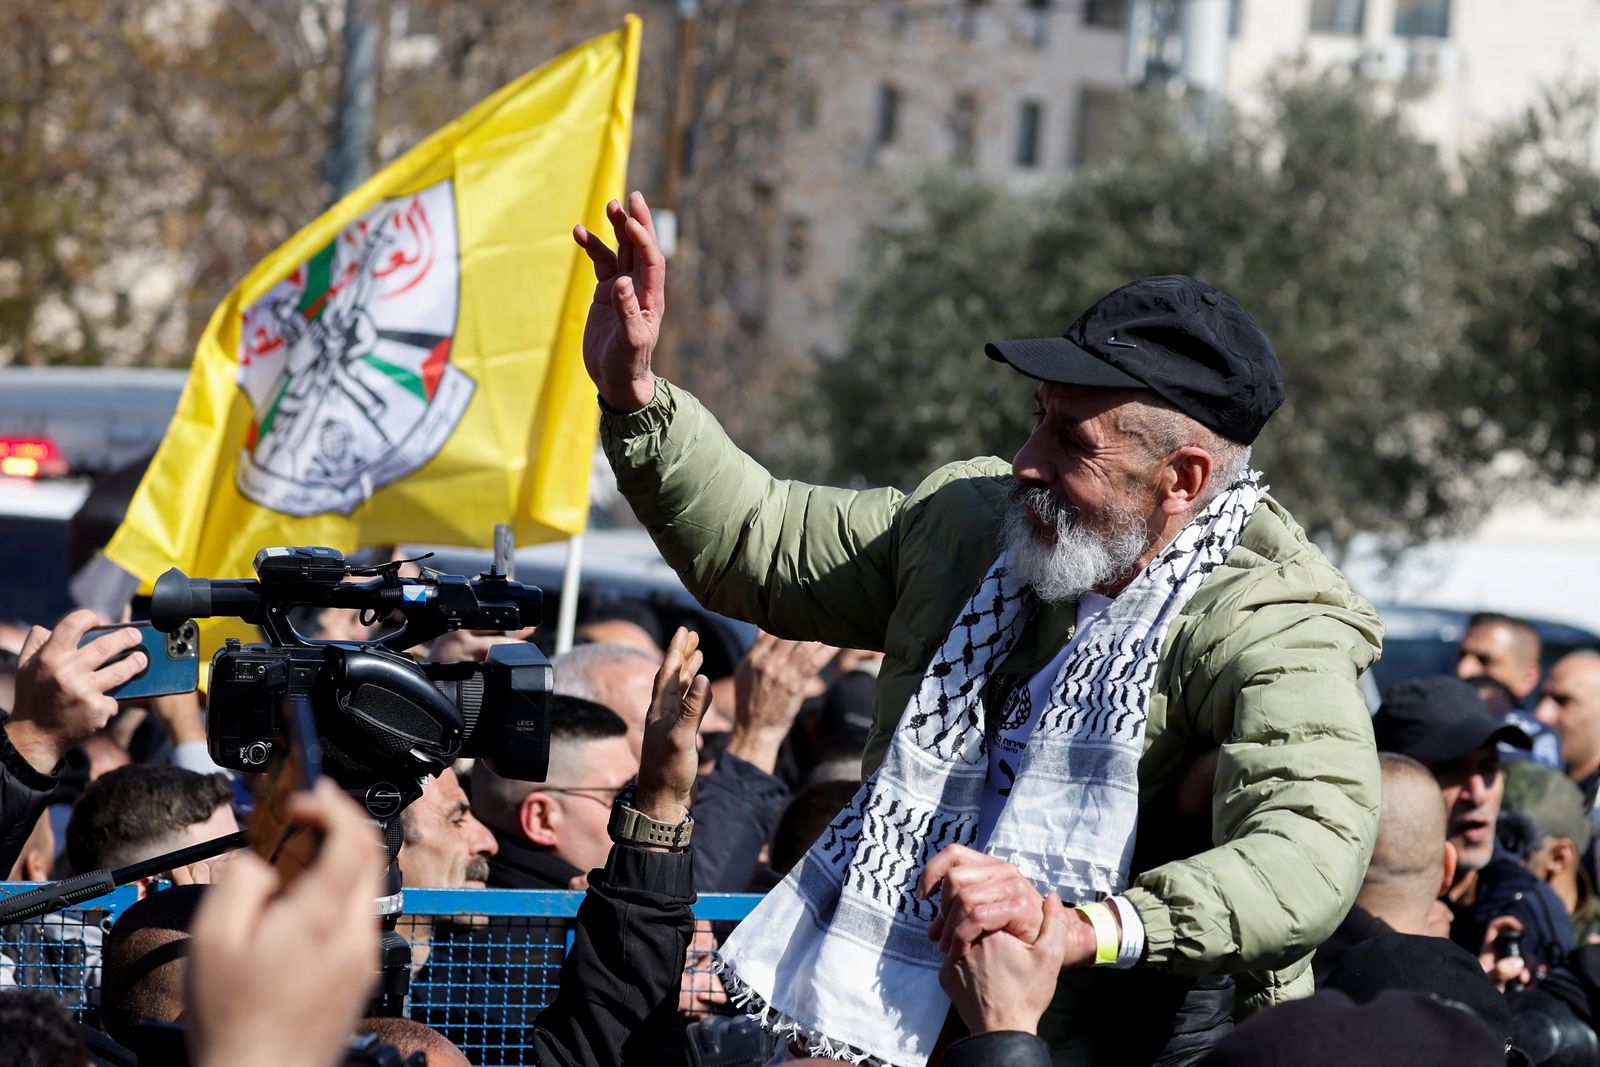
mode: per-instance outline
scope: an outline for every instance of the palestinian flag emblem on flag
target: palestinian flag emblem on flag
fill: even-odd
[[[298,517],[334,511],[347,515],[382,487],[417,471],[442,448],[464,413],[476,387],[474,381],[449,361],[459,305],[459,270],[453,184],[448,179],[414,194],[379,202],[242,313],[236,381],[253,405],[253,422],[237,463],[237,485],[243,496],[267,508]]]

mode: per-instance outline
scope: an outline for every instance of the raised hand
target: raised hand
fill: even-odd
[[[818,673],[839,650],[818,642],[786,640],[758,630],[756,639],[735,672],[735,725],[726,751],[767,772],[773,773],[782,743],[789,733],[805,699],[807,686],[817,680]]]
[[[686,816],[698,768],[696,737],[710,699],[710,682],[699,672],[703,659],[697,634],[680,627],[671,639],[655,681],[653,699],[646,720],[635,800],[638,809],[657,821],[677,824]]]
[[[98,620],[93,611],[79,610],[64,617],[54,630],[33,626],[19,655],[15,688],[15,708],[5,728],[14,748],[36,769],[48,773],[68,750],[104,726],[117,709],[116,700],[107,694],[142,671],[148,662],[142,650],[112,664],[108,661],[140,644],[139,630],[131,627],[108,632],[79,648],[79,641]]]
[[[641,192],[630,193],[626,209],[614,199],[606,206],[617,244],[614,251],[581,224],[574,227],[573,237],[591,259],[597,282],[586,324],[583,346],[586,368],[606,405],[620,411],[634,411],[648,404],[654,396],[655,381],[650,362],[658,340],[663,315],[666,265],[658,243],[651,214]]]

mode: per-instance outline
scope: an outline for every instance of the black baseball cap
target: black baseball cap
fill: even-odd
[[[1113,291],[1085,311],[1062,336],[992,342],[984,349],[991,359],[1006,362],[1026,375],[1044,381],[1093,387],[1149,390],[1186,415],[1234,442],[1250,445],[1286,397],[1281,369],[1271,342],[1257,322],[1230,296],[1185,274],[1146,277]]]
[[[1458,759],[1491,742],[1503,741],[1521,749],[1531,749],[1532,741],[1521,728],[1491,715],[1473,686],[1452,676],[1435,675],[1409,679],[1393,685],[1384,693],[1383,702],[1373,719],[1378,750],[1397,752],[1419,760],[1440,762]]]

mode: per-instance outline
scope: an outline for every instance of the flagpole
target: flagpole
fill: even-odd
[[[579,533],[573,535],[569,540],[561,590],[561,600],[558,614],[555,650],[558,656],[572,648],[577,608],[584,534]]]

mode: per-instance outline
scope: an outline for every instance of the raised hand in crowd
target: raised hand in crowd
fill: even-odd
[[[79,640],[99,621],[94,612],[79,609],[63,618],[53,631],[36,625],[29,633],[19,655],[15,686],[15,706],[5,728],[10,742],[29,764],[43,773],[52,770],[68,750],[106,725],[119,706],[109,691],[125,683],[146,667],[146,654],[138,651],[113,664],[110,660],[140,644],[139,631],[133,627],[108,632],[79,648]]]
[[[839,650],[815,641],[788,641],[759,630],[754,642],[734,674],[735,702],[734,728],[726,751],[769,773],[774,772],[780,748],[789,733],[813,682],[817,681],[818,673]]]
[[[687,816],[698,770],[697,733],[710,701],[710,682],[699,672],[703,662],[698,634],[680,627],[673,635],[656,676],[651,704],[644,728],[640,767],[636,782],[635,807],[654,820],[676,824]]]
[[[376,981],[379,926],[372,902],[381,892],[384,855],[378,836],[364,812],[326,779],[313,792],[297,794],[290,802],[291,819],[323,834],[323,844],[313,861],[280,893],[280,874],[254,854],[240,854],[200,905],[191,929],[185,1016],[193,1063],[200,1067],[274,1067],[281,1064],[328,1067],[338,1064]]]
[[[606,208],[618,244],[614,252],[600,237],[578,224],[573,237],[591,258],[597,283],[586,325],[583,347],[586,368],[605,404],[619,411],[633,411],[648,405],[656,390],[650,361],[658,340],[665,304],[666,261],[659,246],[651,214],[641,193],[635,192],[628,196],[626,208],[614,199]]]

